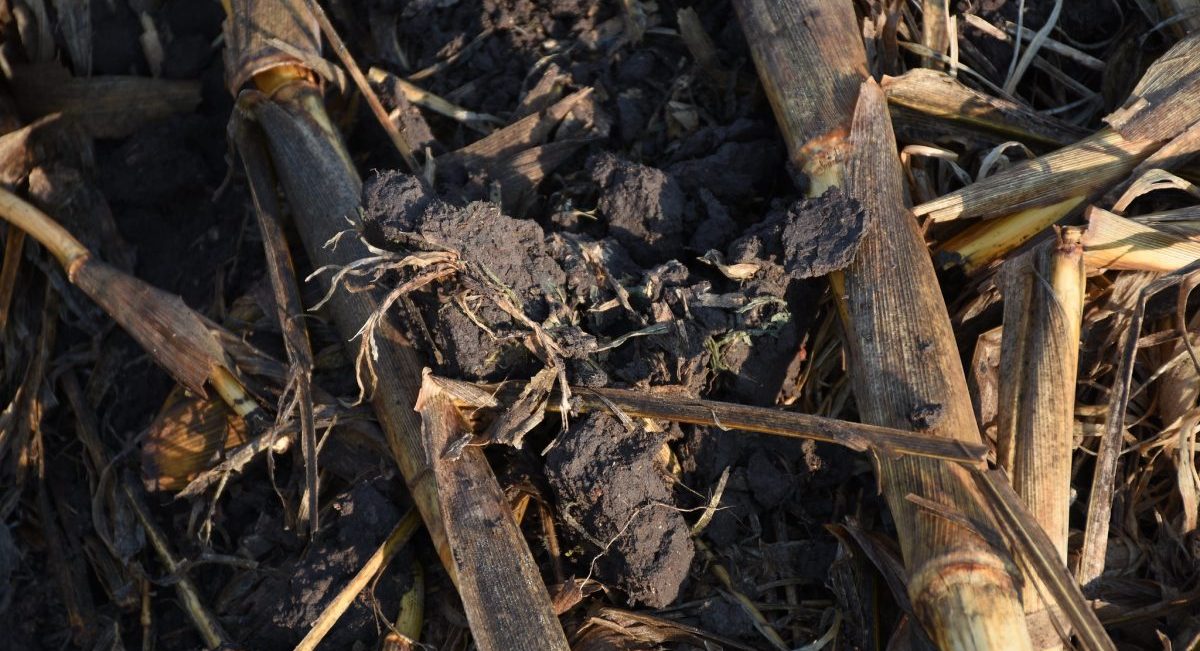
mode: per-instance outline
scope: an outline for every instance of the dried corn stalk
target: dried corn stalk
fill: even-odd
[[[950,324],[926,248],[910,212],[905,210],[901,170],[881,89],[867,79],[865,54],[852,7],[841,3],[742,0],[735,3],[760,76],[795,163],[810,179],[810,197],[837,187],[863,205],[869,220],[856,260],[834,282],[845,323],[855,395],[864,421],[891,427],[926,430],[928,434],[979,442],[979,436]],[[960,467],[907,458],[881,460],[880,480],[894,516],[909,575],[908,591],[915,611],[935,643],[944,648],[1029,649],[1031,645],[1019,597],[1002,556],[970,530],[907,499],[910,494],[944,506],[980,522],[989,522],[970,477]]]
[[[1060,563],[1066,562],[1071,482],[1075,389],[1085,282],[1079,229],[1068,228],[1059,233],[1058,239],[1006,263],[1004,277],[1004,327],[1001,348],[998,414],[998,463],[1011,476],[1015,491],[1052,541]],[[1025,593],[1025,610],[1031,617],[1031,633],[1042,638],[1041,648],[1058,645],[1058,634],[1046,619],[1046,608],[1029,585]]]

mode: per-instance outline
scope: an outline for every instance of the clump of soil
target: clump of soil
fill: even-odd
[[[823,276],[846,267],[853,260],[867,226],[866,212],[857,201],[834,186],[825,191],[821,196],[796,202],[789,207],[781,238],[787,272],[798,278],[810,278]]]
[[[595,566],[601,580],[624,590],[630,601],[661,608],[675,600],[688,573],[694,553],[689,527],[676,507],[665,476],[655,459],[668,439],[665,433],[654,433],[635,425],[628,429],[612,415],[597,413],[574,420],[569,430],[561,435],[546,459],[546,473],[560,509],[581,529],[574,532],[578,538],[591,543],[585,557],[600,554]]]
[[[630,253],[637,262],[648,265],[678,256],[682,253],[683,216],[686,200],[683,190],[676,180],[659,170],[647,166],[630,163],[608,153],[602,153],[590,160],[589,167],[593,180],[602,188],[597,211],[607,223],[609,231]]]
[[[381,248],[399,250],[411,247],[418,237],[422,246],[443,247],[457,252],[463,259],[478,265],[520,301],[518,307],[532,320],[540,323],[550,315],[549,293],[566,282],[566,274],[549,253],[542,228],[535,221],[514,219],[502,213],[498,205],[486,202],[473,202],[457,207],[437,197],[420,179],[390,170],[368,180],[364,187],[364,234],[368,241]],[[474,302],[454,301],[431,304],[426,312],[433,340],[443,362],[440,371],[449,375],[477,379],[491,379],[527,370],[531,357],[516,338],[517,324],[513,317],[487,301]]]

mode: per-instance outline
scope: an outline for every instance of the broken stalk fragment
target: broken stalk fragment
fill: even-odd
[[[420,413],[431,472],[445,522],[447,537],[453,552],[459,592],[475,644],[482,650],[568,648],[566,638],[551,605],[538,568],[530,554],[509,502],[488,466],[481,446],[466,446],[455,459],[447,454],[453,446],[471,435],[469,426],[452,401],[427,371],[415,409]]]
[[[911,213],[904,209],[902,174],[882,92],[868,77],[864,49],[853,8],[849,3],[737,0],[735,4],[754,59],[795,165],[809,177],[811,197],[835,186],[862,204],[869,218],[857,256],[835,284],[845,324],[852,382],[862,418],[869,423],[905,429],[928,429],[928,434],[981,443],[951,326],[928,253]],[[911,494],[942,504],[977,522],[991,522],[967,471],[959,466],[914,458],[880,459],[879,477],[894,518],[909,575],[908,593],[919,619],[940,649],[1031,649],[1031,644],[1017,590],[1002,555],[972,531],[906,499]]]
[[[92,257],[91,252],[49,216],[7,190],[0,189],[0,218],[29,234],[52,254],[66,272],[68,280],[95,302],[128,333],[178,382],[194,393],[206,396],[205,385],[212,387],[231,408],[253,426],[261,426],[263,412],[228,366],[223,350],[200,316],[186,306],[178,296],[169,294]]]
[[[1161,272],[1165,273],[1178,270],[1200,259],[1200,242],[1143,224],[1091,205],[1085,213],[1088,225],[1083,237],[1084,259],[1089,269],[1102,269]]]
[[[997,442],[999,465],[1011,476],[1015,490],[1052,541],[1060,563],[1066,562],[1071,484],[1075,390],[1085,283],[1080,228],[1064,228],[1053,241],[1006,263],[1003,279],[1004,305],[1004,327],[1001,348]],[[1049,643],[1058,636],[1048,621],[1038,627],[1032,622],[1044,619],[1045,605],[1031,593],[1032,586],[1026,590],[1025,611],[1039,620],[1031,620],[1031,631],[1043,634]]]
[[[675,396],[660,396],[637,390],[571,386],[572,413],[609,412],[625,417],[662,420],[795,438],[802,438],[841,445],[858,452],[868,452],[880,456],[913,456],[954,462],[981,468],[987,465],[988,446],[954,439],[930,437],[908,431],[845,421],[786,410]],[[435,381],[451,394],[460,408],[471,411],[483,408],[499,408],[502,403],[514,400],[528,384],[523,382],[508,382],[502,385],[477,384],[435,376]],[[546,410],[555,411],[561,409],[561,392],[553,391],[543,403]]]
[[[1030,145],[1061,147],[1086,137],[1089,133],[1064,122],[1037,112],[1017,102],[993,96],[968,87],[944,72],[917,67],[897,77],[884,77],[881,84],[885,92],[899,131],[903,132],[906,123],[914,121],[918,117],[935,120],[941,131],[951,125],[982,134],[997,142],[1017,140]]]
[[[937,254],[942,267],[960,266],[969,274],[1007,254],[1071,213],[1086,201],[1098,197],[1123,178],[1156,149],[1158,143],[1143,141],[1128,141],[1115,131],[1108,128],[1092,137],[1016,166],[914,208],[914,213],[935,222],[977,217],[994,218],[971,226],[938,247]]]
[[[1109,190],[1149,158],[1159,155],[1156,163],[1169,167],[1178,164],[1194,151],[1195,134],[1187,132],[1200,118],[1200,31],[1183,38],[1151,65],[1123,106],[1104,119],[1111,126],[1082,141],[1021,164],[914,208],[915,213],[935,222],[971,218],[998,218],[971,226],[939,249],[940,257],[950,265],[962,261],[969,270],[976,269],[1018,247],[1086,201],[1094,200]]]

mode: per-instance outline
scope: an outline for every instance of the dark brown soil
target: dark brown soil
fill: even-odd
[[[631,605],[640,604],[658,609],[677,600],[695,554],[687,523],[676,507],[666,475],[658,460],[669,433],[652,433],[637,425],[628,428],[609,414],[593,414],[575,420],[547,456],[545,472],[572,536],[582,539],[584,561],[594,559],[599,580],[623,589]]]
[[[329,518],[323,532],[298,558],[285,557],[276,565],[260,566],[261,581],[245,596],[241,611],[233,618],[244,633],[245,644],[254,650],[292,649],[337,594],[345,580],[356,573],[384,540],[403,514],[392,498],[376,489],[370,481],[363,482],[336,496],[328,503]],[[380,625],[375,616],[376,612],[395,612],[401,595],[408,585],[408,556],[396,559],[381,579],[362,593],[325,639],[325,648],[350,648],[356,644],[370,644],[380,636]],[[255,529],[242,542],[242,547],[251,557],[257,551],[269,548],[270,541],[263,538],[280,525],[264,514]],[[393,487],[390,482],[379,482],[388,493]]]

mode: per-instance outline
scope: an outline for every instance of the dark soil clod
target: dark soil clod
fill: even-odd
[[[656,460],[668,437],[638,427],[629,432],[615,417],[605,414],[592,414],[573,421],[571,429],[562,434],[546,460],[546,473],[559,505],[584,531],[571,532],[587,548],[586,559],[598,555],[596,566],[600,580],[625,590],[630,601],[661,608],[675,600],[688,573],[694,553],[688,525],[676,507],[665,477]]]

